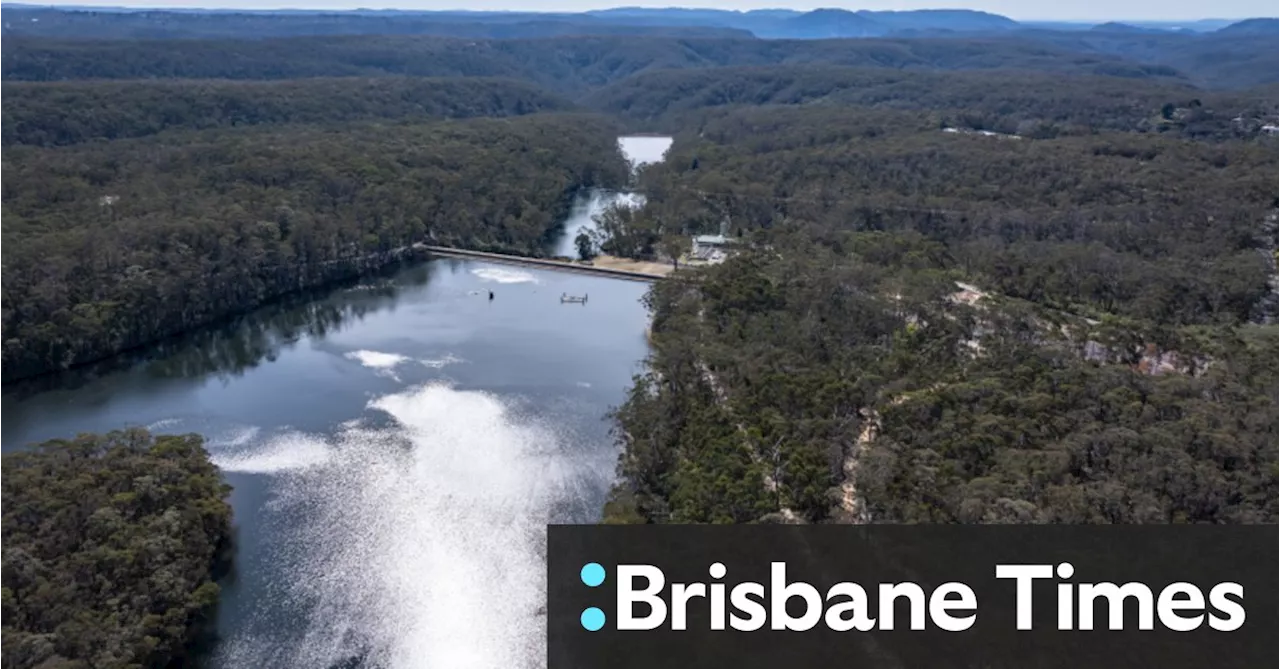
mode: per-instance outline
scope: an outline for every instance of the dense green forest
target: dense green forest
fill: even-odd
[[[532,115],[515,118],[325,127],[286,125],[165,133],[144,138],[53,148],[11,146],[4,151],[3,210],[4,216],[3,355],[6,380],[91,361],[255,307],[281,295],[358,275],[401,258],[417,241],[520,253],[541,253],[558,228],[576,191],[591,186],[617,187],[627,179],[627,166],[616,150],[616,127],[605,118],[577,115]]]
[[[1188,84],[1207,89],[1238,89],[1276,85],[1277,34],[1193,35],[1022,30],[1005,34],[961,33],[948,37],[801,40],[584,34],[511,39],[465,39],[381,34],[282,37],[248,40],[211,36],[205,39],[72,39],[9,34],[2,47],[4,81],[62,81],[86,79],[287,79],[321,77],[413,76],[418,77],[500,77],[524,80],[562,94],[579,95],[639,73],[661,70],[777,66],[831,66],[943,71],[987,70],[1040,72]],[[804,94],[810,98],[822,92],[811,87]]]
[[[1189,77],[1222,87],[1274,84],[1275,64],[1243,68],[1229,78],[1203,76],[1199,71],[1182,72],[1164,65],[1145,63],[1110,54],[1080,52],[1015,37],[959,39],[776,40],[643,37],[574,37],[480,41],[423,37],[385,36],[302,37],[239,41],[224,39],[194,40],[62,40],[12,36],[2,44],[4,81],[58,81],[74,79],[215,78],[227,79],[277,79],[387,75],[508,77],[534,82],[556,92],[580,94],[645,70],[791,64],[942,70],[1008,69],[1186,81]],[[1274,42],[1256,44],[1249,53],[1276,47]]]
[[[1275,327],[1242,324],[1156,334],[1150,324],[1110,317],[1094,322],[995,295],[971,305],[955,301],[957,271],[937,268],[946,246],[910,231],[816,233],[796,230],[757,233],[753,250],[678,282],[662,282],[649,297],[653,318],[653,355],[616,417],[624,449],[618,486],[606,511],[606,522],[738,522],[765,521],[1058,523],[1275,522],[1277,517],[1277,332]]]
[[[539,112],[570,110],[572,103],[525,82],[482,78],[384,78],[320,78],[281,82],[226,81],[147,81],[143,82],[3,83],[3,146],[22,144],[48,146],[151,135],[169,128],[203,129],[231,126],[296,123],[329,124],[381,119],[418,119],[516,116]]]
[[[231,508],[225,500],[229,491],[197,436],[153,436],[141,429],[46,442],[26,452],[3,455],[3,662],[5,667],[38,667],[50,669],[117,669],[181,665],[188,645],[209,621],[220,591],[213,579],[230,541]]]
[[[1086,75],[1067,77],[1044,73],[1013,71],[985,71],[941,72],[819,66],[786,66],[649,71],[612,84],[587,95],[582,104],[676,133],[689,126],[692,113],[708,107],[778,105],[823,105],[935,111],[940,123],[956,127],[1044,137],[1114,131],[1170,133],[1193,139],[1243,139],[1265,137],[1260,128],[1276,117],[1277,86],[1230,92],[1208,92],[1183,84]]]
[[[1190,141],[1191,132],[1113,132],[1097,121],[1133,104],[1159,116],[1158,97],[1138,94],[1076,117],[1086,133],[1071,135],[1020,127],[1018,136],[943,131],[985,125],[959,122],[952,109],[909,110],[805,102],[782,93],[751,91],[757,72],[745,72],[725,87],[793,105],[719,106],[705,89],[654,86],[646,95],[686,103],[682,112],[656,112],[686,124],[665,162],[643,172],[644,209],[605,216],[606,250],[639,256],[656,254],[665,237],[729,228],[740,254],[721,266],[698,270],[651,292],[654,356],[615,417],[624,452],[607,519],[612,522],[748,522],[756,520],[866,522],[1274,522],[1277,517],[1277,333],[1274,324],[1277,185],[1274,139]],[[1043,107],[1009,105],[1010,113],[1074,113],[1046,93]],[[971,81],[929,95],[959,97]],[[984,96],[993,109],[1014,87]],[[773,83],[779,88],[807,83],[798,76]]]
[[[1267,225],[1277,206],[1275,145],[1246,142],[1199,143],[1168,136],[1107,133],[1039,139],[948,133],[939,128],[938,114],[816,106],[766,106],[716,109],[692,121],[662,165],[646,170],[641,184],[651,204],[621,226],[613,226],[610,250],[646,256],[663,235],[714,232],[726,218],[735,234],[782,227],[806,226],[829,230],[914,232],[940,244],[936,266],[960,271],[997,292],[1060,308],[1145,318],[1167,325],[1248,321],[1271,292],[1265,280],[1271,266],[1274,232]]]

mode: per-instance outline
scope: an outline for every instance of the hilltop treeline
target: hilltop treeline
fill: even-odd
[[[220,591],[213,581],[230,540],[231,509],[225,498],[230,490],[208,458],[200,436],[152,436],[142,429],[43,442],[27,452],[3,455],[3,660],[5,667],[112,668],[173,666],[188,659],[186,646],[209,622]]]
[[[393,75],[426,76],[508,77],[533,82],[557,92],[578,94],[646,70],[789,64],[944,70],[1009,69],[1177,80],[1187,75],[1167,66],[1144,64],[1108,54],[1080,53],[1018,38],[948,39],[786,40],[575,37],[476,41],[424,37],[374,36],[305,37],[243,41],[221,39],[199,40],[59,40],[12,36],[3,43],[3,77],[5,81],[56,81],[79,79],[217,78],[222,79],[277,79]],[[1273,84],[1275,65],[1247,70],[1250,85]]]
[[[700,269],[651,292],[654,351],[649,366],[615,416],[623,446],[619,484],[605,514],[611,522],[738,522],[765,521],[1069,523],[1275,522],[1276,506],[1276,327],[1274,291],[1277,189],[1275,147],[1227,139],[1211,144],[1158,134],[1108,133],[1039,139],[942,132],[935,113],[820,105],[695,109],[664,164],[647,168],[640,179],[648,201],[640,212],[610,214],[613,249],[646,256],[670,234],[713,231],[726,222],[742,253],[722,266]]]
[[[223,79],[276,79],[389,75],[510,77],[534,82],[556,92],[579,94],[641,72],[666,69],[792,65],[861,67],[945,71],[983,70],[1032,71],[1189,83],[1205,89],[1239,89],[1276,84],[1278,35],[1159,35],[1023,31],[999,35],[856,39],[780,40],[685,35],[609,36],[589,30],[578,34],[529,39],[462,39],[388,34],[284,37],[257,39],[210,38],[153,40],[39,38],[13,34],[4,42],[2,72],[5,81],[57,81],[80,79],[216,78]]]
[[[90,361],[258,306],[283,294],[358,275],[403,256],[416,241],[520,253],[540,253],[551,240],[577,190],[592,186],[618,187],[627,177],[627,167],[616,149],[616,127],[602,118],[578,115],[533,115],[516,118],[391,125],[348,125],[338,128],[279,126],[181,133],[58,148],[11,147],[4,150],[4,373],[7,380]]]
[[[572,103],[525,82],[498,79],[473,78],[322,78],[280,82],[224,81],[217,80],[43,83],[3,83],[3,143],[48,146],[145,136],[170,128],[198,129],[265,124],[318,123],[334,124],[352,121],[516,116],[539,112],[569,110]]]
[[[590,94],[582,101],[588,106],[677,132],[695,121],[697,111],[712,107],[779,105],[821,105],[933,111],[940,125],[1044,138],[1109,131],[1167,133],[1198,140],[1244,139],[1260,137],[1260,127],[1276,119],[1276,86],[1230,93],[1205,91],[1182,84],[1099,76],[1064,76],[1033,72],[987,71],[941,72],[785,65],[768,67],[649,71],[614,83]]]

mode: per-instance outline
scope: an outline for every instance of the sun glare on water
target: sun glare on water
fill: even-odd
[[[228,470],[277,476],[265,534],[273,537],[273,557],[290,576],[272,595],[290,611],[306,612],[305,633],[282,641],[265,625],[252,625],[256,631],[228,641],[220,665],[236,667],[326,668],[363,658],[359,666],[391,669],[537,667],[544,662],[545,523],[556,518],[558,505],[584,496],[584,488],[608,484],[611,460],[566,456],[562,435],[516,410],[498,396],[433,384],[374,399],[368,407],[391,418],[387,427],[371,427],[368,422],[347,423],[332,437],[286,434],[249,448],[214,453],[219,465]]]

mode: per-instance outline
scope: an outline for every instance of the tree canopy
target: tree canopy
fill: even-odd
[[[225,499],[230,490],[208,459],[200,436],[154,436],[141,429],[45,442],[28,451],[3,455],[3,661],[5,666],[53,669],[119,669],[162,666],[185,659],[189,642],[208,624],[220,590],[212,578],[229,545],[231,510]]]
[[[606,510],[607,522],[1256,523],[1277,519],[1276,181],[1275,140],[1187,138],[1175,134],[1094,129],[1082,134],[1004,134],[951,124],[939,111],[828,104],[725,105],[708,108],[694,104],[678,116],[686,124],[664,162],[641,172],[645,207],[602,216],[612,252],[652,256],[662,235],[731,229],[739,254],[721,265],[697,268],[651,291],[653,357],[614,416],[621,447],[619,481]]]
[[[539,112],[567,111],[574,106],[568,101],[525,82],[485,78],[320,78],[281,82],[199,80],[185,81],[38,83],[7,82],[3,84],[3,146],[19,144],[49,146],[146,136],[173,128],[206,129],[240,126],[297,123],[330,125],[362,121],[516,116]]]

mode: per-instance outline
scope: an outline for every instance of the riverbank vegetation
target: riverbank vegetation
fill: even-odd
[[[5,667],[111,668],[175,666],[187,657],[186,648],[210,621],[220,592],[212,577],[223,565],[229,545],[231,510],[225,498],[229,492],[197,436],[153,436],[141,429],[46,442],[29,451],[3,455],[3,662]]]

